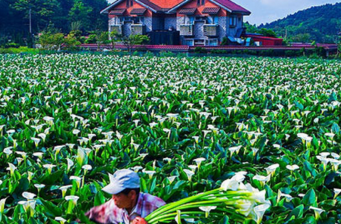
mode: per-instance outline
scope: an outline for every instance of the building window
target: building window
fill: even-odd
[[[126,7],[129,8],[129,7],[133,6],[133,0],[127,0],[126,3]]]
[[[186,16],[188,17],[184,17],[186,18],[185,23],[186,24],[194,24],[194,16]]]
[[[206,41],[206,45],[209,46],[218,46],[218,39],[209,39]]]
[[[144,17],[138,16],[140,17],[133,17],[132,20],[134,24],[144,24]]]
[[[237,24],[237,19],[236,15],[231,15],[229,19],[229,23],[230,27],[235,27]]]
[[[194,40],[192,39],[185,39],[184,42],[185,45],[194,46]]]
[[[198,6],[203,5],[205,5],[205,0],[197,0],[197,4]]]
[[[218,16],[208,16],[206,22],[207,20],[207,24],[216,24],[217,26],[218,22]]]

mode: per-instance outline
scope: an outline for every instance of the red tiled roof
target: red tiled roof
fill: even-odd
[[[131,14],[140,15],[142,15],[148,10],[144,8],[136,8],[132,9],[133,10],[129,13]]]
[[[150,9],[154,12],[163,12],[167,11],[169,12],[173,11],[178,8],[191,1],[192,0],[136,0],[136,2]],[[247,15],[251,14],[251,12],[230,0],[209,0],[213,3],[216,4],[216,5],[229,10],[234,13],[241,13],[245,15]],[[109,6],[100,12],[103,13],[108,13],[109,10],[116,5],[122,1],[123,0],[117,0],[114,2]],[[114,11],[116,10],[111,10]]]
[[[164,9],[170,9],[182,2],[185,0],[148,0],[150,1]]]
[[[162,8],[159,6],[153,3],[148,0],[138,0],[137,2],[141,3],[155,10],[156,11],[162,11]]]
[[[252,13],[251,12],[237,4],[229,0],[212,0],[213,3],[215,3],[215,2],[229,9],[233,12],[238,12],[243,13],[248,15]]]
[[[197,8],[183,8],[185,9],[180,9],[179,14],[192,15],[195,13],[196,9]]]
[[[218,14],[218,13],[220,9],[221,8],[213,7],[207,7],[203,9],[202,13],[207,14]]]
[[[109,15],[123,15],[125,13],[126,9],[114,9],[110,11]]]

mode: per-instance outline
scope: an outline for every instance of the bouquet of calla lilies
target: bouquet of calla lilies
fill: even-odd
[[[213,216],[215,220],[219,220],[226,216],[233,217],[237,221],[244,221],[247,219],[251,219],[259,224],[262,220],[264,213],[271,205],[270,201],[266,200],[265,195],[265,190],[261,191],[252,187],[249,183],[244,185],[243,182],[247,173],[243,171],[237,173],[230,179],[225,180],[221,185],[221,187],[213,190],[195,195],[163,206],[146,217],[146,221],[150,224],[159,223],[167,223],[175,220],[178,224],[183,220],[190,223],[195,223],[197,219],[206,218],[209,216]]]

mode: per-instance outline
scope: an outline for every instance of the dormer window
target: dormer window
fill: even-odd
[[[133,0],[127,0],[126,3],[126,7],[129,8],[129,7],[133,6]]]
[[[236,27],[237,23],[237,16],[235,15],[231,15],[229,19],[229,23],[230,27]]]
[[[197,6],[204,5],[205,5],[205,0],[197,0]]]

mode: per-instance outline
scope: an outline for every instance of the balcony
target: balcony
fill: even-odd
[[[218,36],[218,25],[216,24],[204,24],[204,28],[203,26],[204,31],[204,35],[207,36]]]
[[[120,35],[122,35],[122,25],[120,24],[112,24],[114,25],[110,25],[110,32],[114,32],[113,31]]]
[[[180,35],[185,36],[193,36],[194,34],[194,26],[190,24],[181,24],[180,27]]]
[[[144,35],[146,31],[146,26],[142,24],[131,24],[131,35]]]

